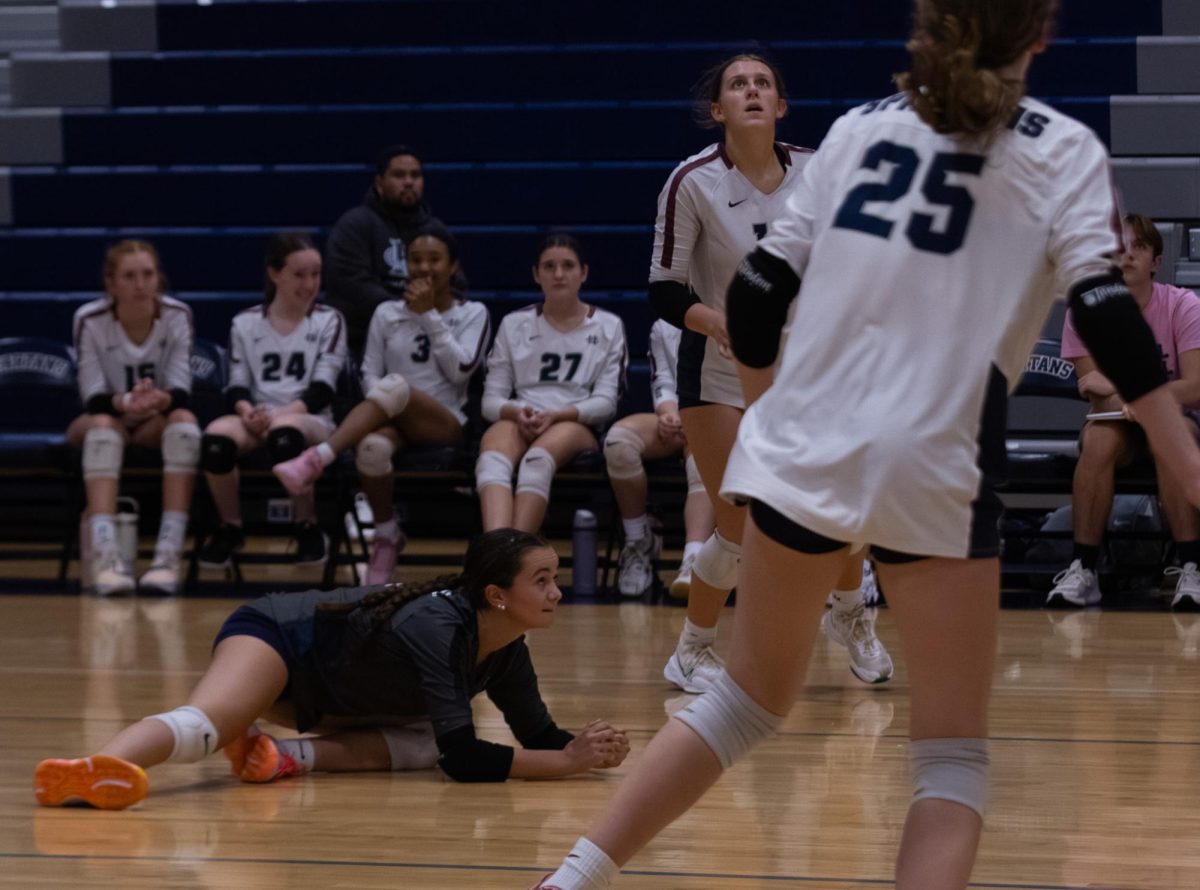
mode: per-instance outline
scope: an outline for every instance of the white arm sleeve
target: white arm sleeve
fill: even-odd
[[[700,221],[695,209],[692,187],[693,180],[687,177],[683,171],[684,164],[679,166],[671,175],[659,195],[649,279],[651,283],[662,281],[673,281],[687,285],[689,278],[690,262],[693,249],[701,233]]]
[[[345,332],[345,322],[340,310],[331,310],[326,316],[326,322],[320,334],[318,357],[309,383],[323,383],[336,392],[339,376],[345,364],[348,354]]]
[[[624,387],[628,357],[623,324],[618,324],[615,335],[609,344],[600,373],[593,386],[591,395],[575,404],[579,422],[589,426],[597,426],[607,421],[615,415],[620,394]]]
[[[510,328],[502,321],[492,348],[487,358],[486,375],[481,410],[484,419],[493,422],[499,419],[502,407],[511,400],[513,393],[513,366],[507,338]]]
[[[229,375],[228,388],[244,388],[250,390],[252,394],[255,389],[248,360],[249,354],[244,339],[245,335],[236,316],[231,327],[230,340]]]
[[[844,116],[835,121],[821,145],[804,166],[800,183],[787,200],[785,213],[772,224],[766,237],[758,242],[758,247],[787,262],[798,276],[802,279],[810,257],[812,246],[816,236],[816,219],[822,210],[821,202],[828,199],[827,195],[835,181],[833,166],[841,159],[840,146],[848,137],[844,135],[849,125],[849,116]]]
[[[192,389],[192,376],[190,362],[193,340],[192,314],[189,308],[185,311],[173,310],[169,314],[168,340],[169,344],[164,361],[164,373],[165,389],[169,391],[178,389],[190,393]]]
[[[678,403],[676,377],[678,335],[672,339],[676,347],[673,351],[664,334],[662,328],[665,323],[660,321],[651,326],[649,341],[649,358],[652,377],[651,383],[653,404],[656,409],[663,403],[668,402]]]
[[[417,316],[418,323],[430,338],[432,354],[439,369],[449,382],[459,383],[470,378],[481,361],[490,328],[489,317],[485,306],[478,303],[470,303],[472,311],[468,319],[454,333],[435,309]]]
[[[1094,134],[1081,128],[1078,143],[1055,154],[1059,167],[1048,180],[1056,186],[1057,212],[1052,224],[1047,250],[1048,257],[1056,269],[1056,292],[1062,294],[1081,280],[1108,272],[1123,249],[1122,214],[1114,188],[1107,151]]]
[[[361,367],[361,375],[364,392],[369,392],[384,374],[386,345],[383,332],[385,324],[380,310],[388,304],[384,303],[377,307],[370,321]]]
[[[99,358],[99,349],[90,326],[81,323],[77,328],[77,337],[75,345],[77,360],[78,377],[81,399],[85,406],[92,397],[105,392],[114,392],[106,381]]]

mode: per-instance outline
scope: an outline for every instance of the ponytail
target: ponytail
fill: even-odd
[[[898,87],[908,94],[913,109],[936,133],[987,136],[1007,125],[1017,110],[1025,91],[1024,79],[1002,77],[998,70],[1019,59],[1022,54],[1048,35],[1057,7],[1057,0],[915,0],[915,28],[907,46],[912,62],[911,70],[895,76]]]

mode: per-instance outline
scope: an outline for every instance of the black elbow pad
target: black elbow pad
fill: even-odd
[[[169,414],[177,409],[185,409],[190,407],[190,392],[177,388],[169,391],[171,398],[170,402],[166,409],[162,412],[164,415]]]
[[[232,414],[236,414],[236,406],[239,401],[252,401],[250,388],[238,386],[227,388],[225,395],[227,406],[227,410]]]
[[[477,739],[473,727],[468,726],[453,731],[437,740],[440,753],[439,766],[446,775],[457,782],[505,782],[510,774],[514,753],[514,748]]]
[[[300,398],[304,403],[308,412],[313,414],[318,413],[332,403],[336,392],[326,384],[320,381],[311,383],[301,395]]]
[[[107,414],[113,416],[118,416],[118,412],[113,405],[113,399],[114,393],[99,393],[89,398],[85,408],[86,413],[90,415],[103,414]]]
[[[1134,299],[1116,270],[1107,275],[1094,277],[1077,283],[1069,292],[1068,301],[1074,327],[1102,373],[1111,380],[1125,402],[1131,402],[1168,382],[1161,350]]]
[[[799,290],[800,280],[787,262],[759,248],[749,254],[739,265],[729,286],[726,299],[726,323],[732,351],[737,360],[748,367],[763,368],[771,366],[777,357],[782,329],[786,323],[788,308]]]
[[[650,284],[648,294],[651,305],[657,316],[673,326],[681,329],[685,327],[684,319],[691,306],[700,302],[698,296],[683,284],[673,281],[658,281]]]

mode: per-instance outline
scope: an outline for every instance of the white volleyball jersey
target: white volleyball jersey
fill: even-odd
[[[142,377],[152,378],[156,388],[168,391],[176,389],[191,393],[192,381],[189,360],[193,339],[192,313],[187,305],[171,297],[163,296],[159,298],[159,308],[148,337],[138,345],[131,341],[118,321],[113,301],[107,297],[84,304],[75,312],[73,327],[81,397],[84,403],[99,393],[127,393]]]
[[[786,173],[782,182],[770,195],[761,193],[730,161],[722,144],[714,144],[680,164],[671,174],[659,197],[649,282],[672,281],[688,286],[704,305],[724,313],[726,291],[738,264],[771,230],[774,222],[785,213],[786,203],[802,181],[802,169],[812,154],[811,150],[778,143],[775,150]],[[717,344],[696,333],[686,330],[681,340],[679,392],[704,401],[741,407],[744,403],[734,362],[720,355]]]
[[[579,327],[564,333],[555,329],[544,319],[542,303],[508,313],[502,320],[488,358],[483,407],[484,418],[495,421],[504,402],[512,401],[540,410],[555,410],[572,404],[578,409],[580,422],[590,426],[602,425],[615,414],[619,397],[624,385],[627,362],[627,353],[623,322],[615,314],[593,307]]]
[[[664,402],[678,402],[676,387],[676,367],[680,342],[681,330],[661,319],[654,322],[649,333],[649,355],[653,404],[656,409]]]
[[[253,404],[274,408],[284,406],[298,399],[312,383],[321,382],[334,389],[347,357],[345,323],[340,311],[317,303],[289,335],[282,335],[269,323],[264,305],[257,305],[236,315],[232,323],[230,345],[230,386],[249,389]]]
[[[961,558],[968,555],[972,502],[981,491],[980,457],[1003,456],[1003,427],[990,413],[1003,407],[1003,386],[988,403],[989,381],[998,373],[1015,386],[1054,299],[1082,279],[1107,272],[1122,244],[1120,215],[1104,147],[1089,128],[1031,98],[990,146],[958,142],[925,126],[900,95],[859,107],[837,121],[809,165],[785,216],[759,246],[790,263],[803,281],[773,387],[744,415],[724,481],[723,495],[758,498],[796,522],[833,539],[866,542],[907,553]]]
[[[470,378],[483,358],[490,333],[490,321],[486,306],[477,302],[458,300],[444,312],[433,310],[422,313],[412,312],[404,300],[395,300],[380,304],[374,312],[368,332],[362,367],[364,389],[369,391],[382,376],[393,373],[401,374],[411,386],[431,396],[457,416],[461,423],[467,422],[464,410]]]

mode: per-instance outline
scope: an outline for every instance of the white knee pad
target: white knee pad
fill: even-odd
[[[363,438],[356,449],[356,468],[363,477],[375,477],[386,476],[392,472],[392,459],[395,448],[393,442],[387,437],[374,433],[370,433]]]
[[[988,798],[990,761],[987,740],[978,738],[942,738],[912,741],[909,748],[910,772],[914,790],[914,801],[931,798],[953,801],[972,809],[983,819]]]
[[[366,399],[371,401],[379,407],[390,417],[396,417],[404,411],[410,399],[411,391],[409,384],[402,375],[393,373],[380,378],[371,388],[366,395]]]
[[[770,712],[760,706],[730,678],[727,672],[722,672],[718,680],[702,695],[673,715],[696,732],[713,751],[724,769],[728,769],[755,745],[774,734],[785,718]]]
[[[409,726],[399,727],[386,727],[380,729],[388,748],[391,760],[391,769],[395,771],[429,769],[437,765],[439,754],[431,722],[424,722]]]
[[[701,546],[693,566],[693,571],[702,581],[719,590],[728,590],[736,585],[741,551],[741,546],[725,539],[718,532],[714,532]]]
[[[608,432],[604,442],[604,454],[608,475],[611,479],[623,479],[634,478],[644,473],[643,456],[645,445],[641,437],[631,430],[620,426],[614,426]]]
[[[516,490],[518,494],[523,492],[535,494],[548,501],[552,482],[557,466],[553,456],[544,449],[536,446],[529,449],[522,459],[518,472]]]
[[[164,428],[161,441],[161,448],[164,472],[183,474],[195,473],[200,457],[201,430],[194,422],[170,423]]]
[[[208,717],[201,709],[190,706],[182,706],[172,711],[145,718],[158,720],[166,724],[171,730],[175,739],[175,744],[171,754],[168,758],[168,762],[192,763],[200,760],[217,750],[219,742],[217,730]]]
[[[487,486],[501,486],[511,489],[513,476],[513,466],[511,460],[501,453],[496,451],[482,451],[477,459],[475,470],[477,491],[481,491]]]
[[[102,427],[88,429],[84,436],[81,461],[84,480],[102,478],[115,479],[119,478],[123,459],[124,439],[118,430]]]
[[[685,472],[687,483],[687,491],[688,495],[706,493],[706,489],[699,472],[693,455],[689,454],[685,461]]]

